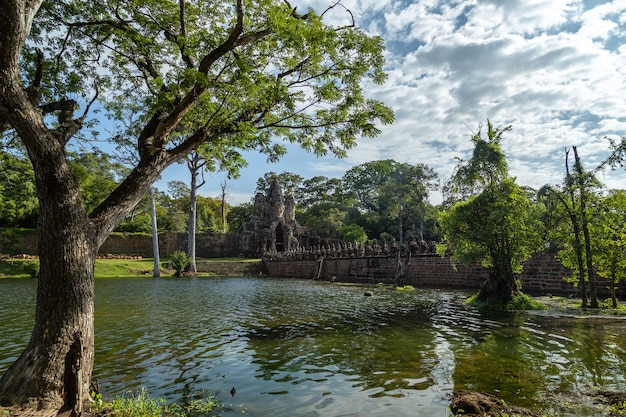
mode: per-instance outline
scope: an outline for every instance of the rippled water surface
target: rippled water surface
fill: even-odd
[[[626,321],[613,318],[571,318],[532,314],[483,315],[463,305],[466,293],[436,290],[417,290],[408,294],[391,288],[345,286],[311,281],[247,278],[195,278],[186,279],[96,279],[96,359],[94,375],[106,397],[146,388],[151,395],[177,401],[203,390],[211,390],[225,405],[224,416],[447,416],[451,392],[464,388],[495,393],[511,404],[536,408],[563,416],[598,416],[598,411],[581,394],[595,389],[626,390]],[[2,279],[0,285],[0,372],[5,370],[26,345],[34,318],[35,281]],[[375,293],[371,297],[363,295],[367,290]],[[235,386],[236,396],[228,393]]]

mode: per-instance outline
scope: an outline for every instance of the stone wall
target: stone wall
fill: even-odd
[[[388,256],[371,256],[369,257],[335,258],[326,258],[321,261],[312,259],[292,260],[277,260],[265,259],[265,264],[271,276],[280,277],[316,278],[319,274],[321,280],[336,280],[342,282],[376,283],[395,284],[396,280],[398,262],[396,257]],[[416,287],[464,289],[474,291],[479,289],[481,284],[487,279],[487,271],[479,265],[471,267],[453,264],[449,258],[443,258],[435,254],[423,254],[412,257],[405,273],[404,284]],[[523,289],[526,293],[534,295],[578,295],[579,290],[562,278],[572,274],[554,256],[546,254],[536,256],[525,263],[524,271],[521,277]],[[597,291],[601,297],[608,297],[607,281],[598,279]],[[622,297],[626,296],[626,287],[622,284],[618,292]]]
[[[363,256],[358,250],[347,251],[349,257],[327,257],[319,264],[320,253],[297,254],[295,259],[283,259],[270,256],[265,258],[263,264],[251,266],[249,271],[244,271],[243,275],[257,275],[261,271],[275,277],[295,277],[311,279],[316,277],[318,273],[321,280],[329,280],[333,277],[342,282],[376,283],[381,282],[392,285],[396,280],[398,259],[392,254]],[[469,267],[452,264],[451,260],[431,253],[422,253],[412,256],[408,268],[403,264],[406,269],[404,283],[418,287],[452,288],[472,290],[477,290],[487,277],[486,272],[480,265]],[[562,278],[572,274],[552,255],[540,255],[526,261],[522,277],[523,291],[535,295],[553,294],[558,295],[577,295],[579,290]],[[252,247],[246,240],[248,235],[227,235],[197,234],[197,258],[235,257],[239,256],[254,257],[255,253],[248,253],[243,248]],[[109,237],[99,252],[102,256],[108,254],[152,257],[152,248],[151,237],[143,235],[132,235],[120,236],[116,235]],[[167,257],[176,250],[186,250],[188,236],[184,233],[164,233],[159,236],[160,253],[162,257]],[[37,233],[18,234],[20,253],[31,255],[37,255]],[[207,264],[206,271],[224,275],[232,275],[232,271],[227,271],[229,265],[224,265],[224,271],[216,264]],[[607,281],[599,278],[597,288],[601,297],[608,297]],[[622,282],[618,292],[622,299],[626,298],[626,285]]]
[[[198,260],[196,264],[198,272],[206,272],[218,276],[260,276],[267,275],[268,273],[263,262],[225,262],[206,260]]]
[[[254,257],[255,253],[247,248],[251,247],[248,241],[249,235],[196,234],[196,257],[202,258],[235,257],[239,256]],[[144,235],[127,234],[121,235],[116,234],[108,237],[99,251],[99,255],[126,255],[133,256],[152,257],[152,236]],[[175,250],[187,250],[187,233],[164,233],[159,235],[159,251],[161,257],[169,257]],[[37,231],[29,233],[24,232],[16,235],[17,241],[18,253],[33,255],[38,255],[38,238]]]

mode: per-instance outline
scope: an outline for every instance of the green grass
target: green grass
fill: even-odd
[[[118,397],[110,401],[103,401],[98,393],[94,395],[94,410],[97,415],[115,417],[189,417],[201,416],[207,417],[219,407],[217,401],[209,394],[205,394],[200,398],[191,399],[182,405],[176,403],[168,404],[166,400],[162,398],[152,399],[146,390],[142,389],[139,393],[131,395],[127,397]]]
[[[154,262],[153,258],[131,259],[114,259],[97,259],[95,266],[95,276],[104,278],[105,277],[112,278],[117,277],[140,276],[152,277]],[[161,262],[161,268],[163,268],[163,262]]]
[[[478,292],[468,298],[466,302],[467,304],[480,309],[489,310],[504,310],[508,311],[529,310],[545,310],[546,308],[543,304],[526,294],[522,293],[514,296],[508,300],[502,300],[501,298],[493,297],[486,300],[478,300]]]
[[[112,258],[108,259],[97,259],[95,266],[95,278],[114,278],[134,276],[141,277],[152,277],[154,262],[153,258],[129,259],[123,259]],[[27,278],[31,277],[30,270],[32,265],[38,263],[38,259],[5,259],[0,262],[0,278]],[[260,262],[260,259],[248,259],[233,257],[228,258],[216,258],[197,260],[198,261],[223,262]],[[160,263],[161,267],[161,276],[173,276],[174,271],[167,268],[168,258],[162,258]],[[198,276],[210,276],[210,273],[198,273]]]

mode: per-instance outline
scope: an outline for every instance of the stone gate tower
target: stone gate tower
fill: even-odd
[[[284,196],[277,180],[273,180],[266,194],[258,193],[255,197],[252,219],[249,223],[244,225],[243,232],[252,234],[251,241],[256,243],[257,250],[260,254],[268,252],[282,252],[290,250],[299,245],[296,237],[297,225],[295,219],[295,201],[291,195]]]

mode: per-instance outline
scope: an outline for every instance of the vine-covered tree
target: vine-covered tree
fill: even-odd
[[[503,133],[510,131],[512,127],[496,128],[488,121],[486,139],[482,135],[482,128],[471,138],[475,146],[471,160],[460,161],[450,184],[463,190],[473,190],[474,194],[456,203],[443,213],[440,218],[445,240],[445,247],[451,251],[453,257],[468,265],[479,262],[490,269],[489,278],[480,289],[477,299],[483,301],[494,298],[505,303],[521,290],[516,276],[522,271],[522,263],[541,247],[537,214],[525,190],[517,185],[514,178],[509,177],[506,159],[500,145]]]
[[[384,82],[382,39],[368,35],[356,26],[351,13],[338,2],[321,11],[295,9],[287,1],[147,0],[140,3],[127,1],[85,1],[2,0],[0,18],[0,124],[2,132],[12,132],[26,149],[33,167],[40,211],[39,252],[41,266],[34,328],[28,346],[0,379],[0,403],[50,409],[79,408],[88,391],[94,358],[94,266],[96,253],[111,231],[140,200],[164,169],[205,144],[225,138],[270,154],[285,150],[277,140],[285,139],[319,155],[330,152],[341,156],[361,138],[379,134],[376,122],[391,123],[393,112],[379,101],[365,98],[363,84],[366,78],[375,83]],[[116,188],[91,212],[86,210],[78,181],[70,167],[67,150],[78,139],[91,140],[81,132],[88,127],[90,111],[96,100],[112,119],[131,120],[137,162]],[[326,24],[325,17],[333,12],[345,17],[340,25]],[[125,130],[105,138],[103,129],[98,140],[112,141],[129,135]]]

